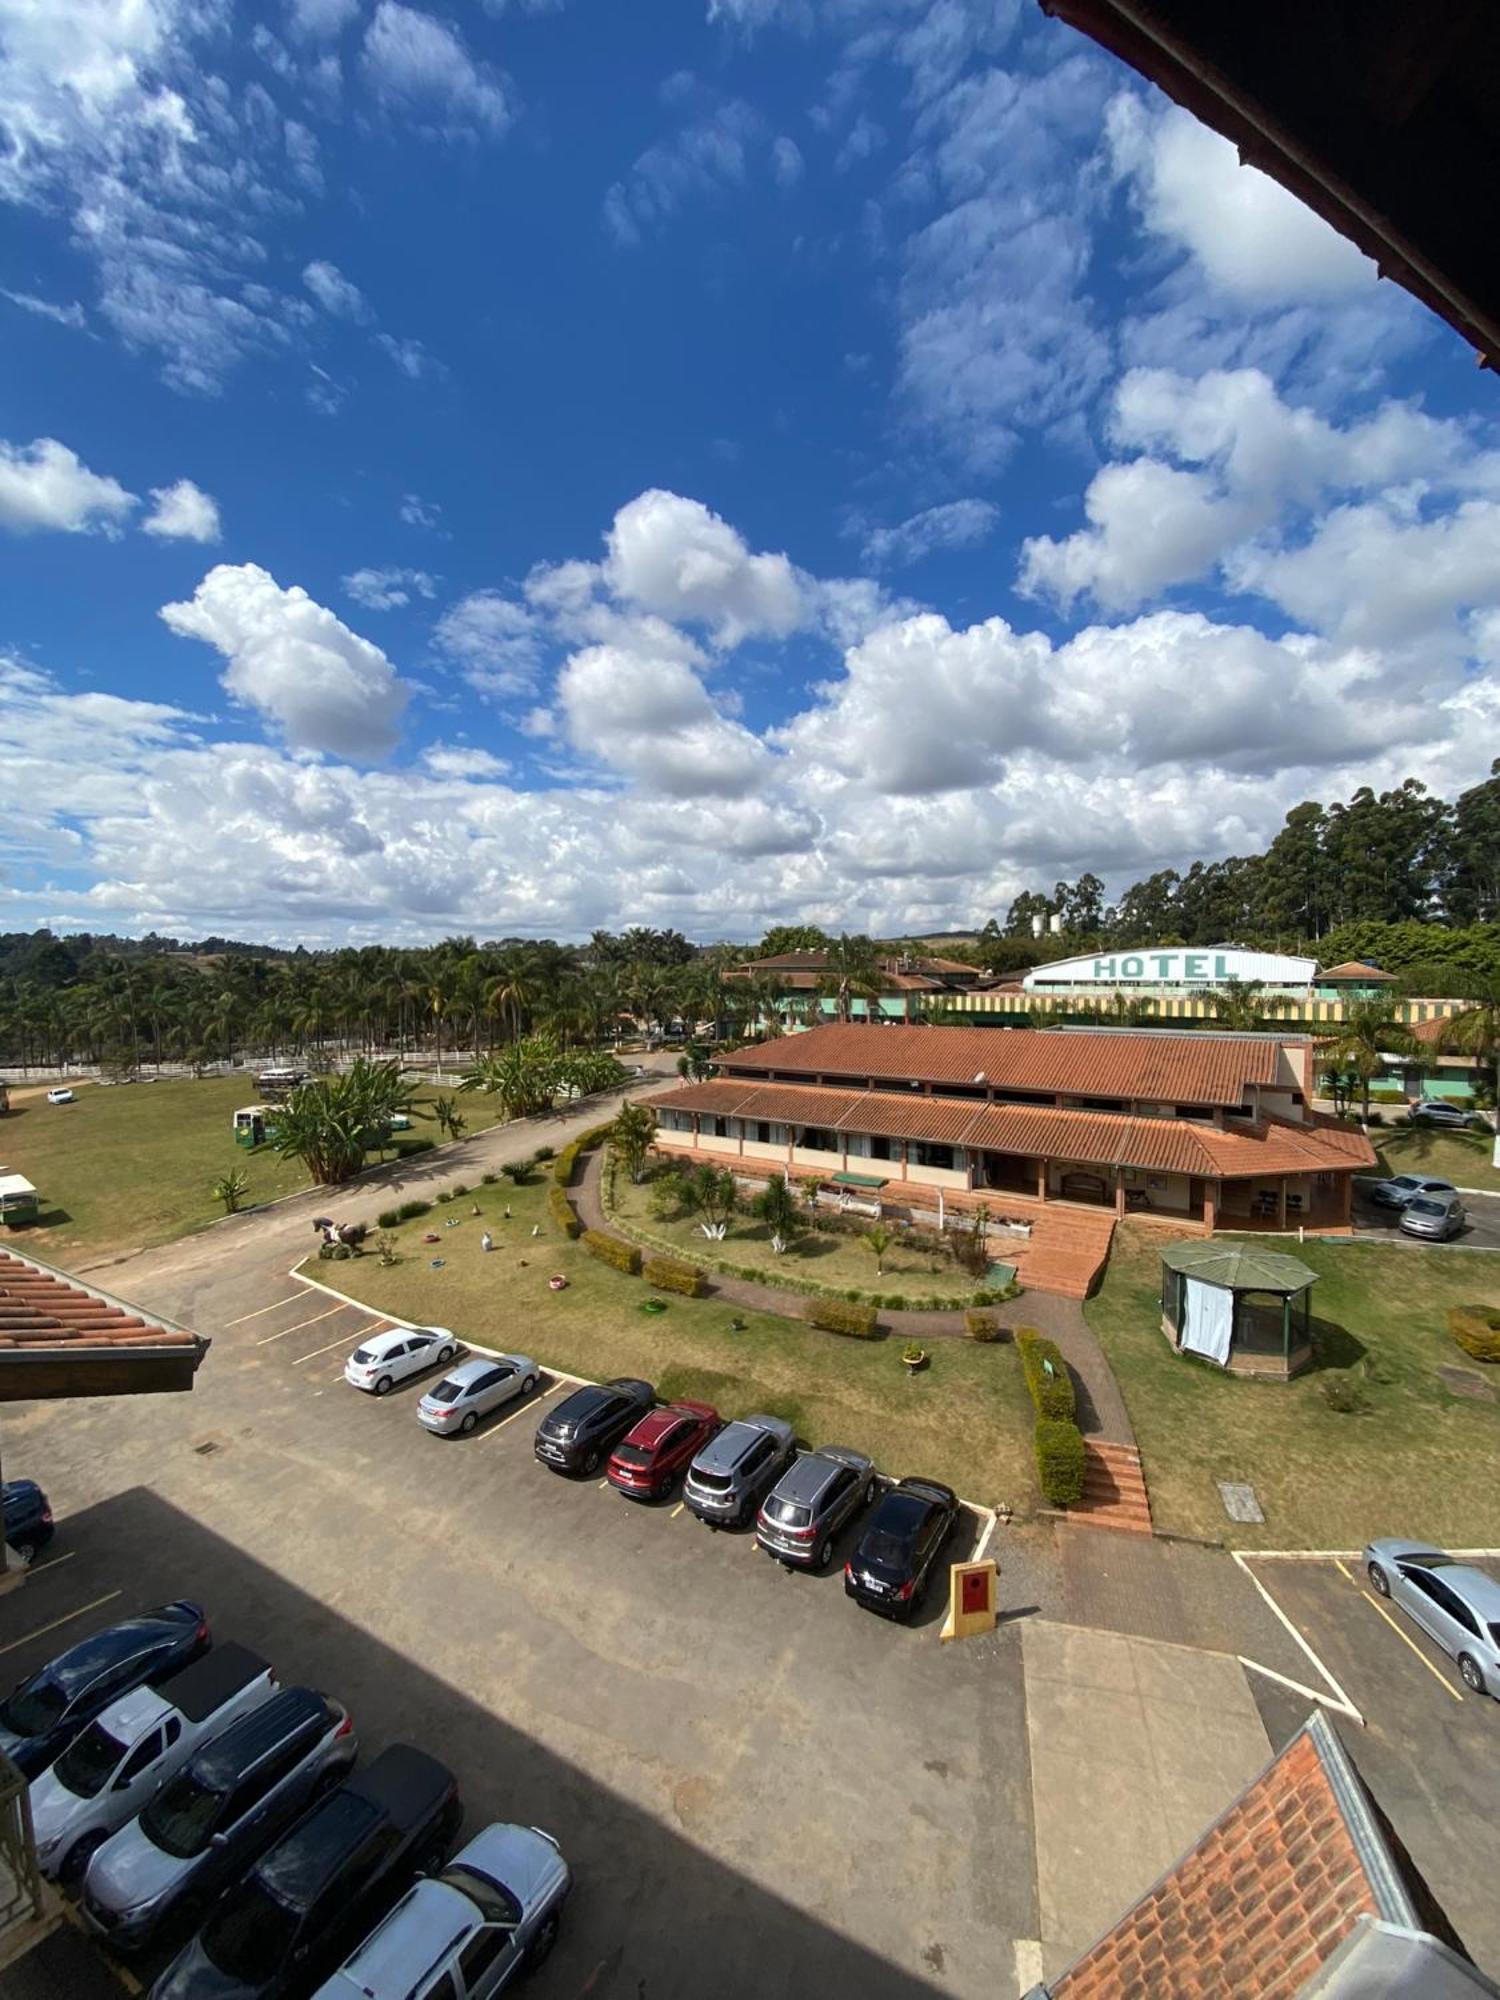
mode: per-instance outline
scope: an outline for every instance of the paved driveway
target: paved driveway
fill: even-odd
[[[1500,1195],[1470,1194],[1462,1196],[1467,1212],[1468,1226],[1460,1235],[1443,1244],[1430,1243],[1408,1237],[1399,1229],[1399,1213],[1380,1206],[1362,1196],[1357,1182],[1353,1224],[1358,1234],[1375,1234],[1415,1249],[1500,1249]]]

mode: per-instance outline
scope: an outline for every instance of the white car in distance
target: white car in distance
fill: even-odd
[[[355,1387],[378,1396],[386,1395],[395,1384],[437,1365],[446,1365],[459,1350],[461,1344],[449,1328],[433,1326],[389,1329],[370,1338],[355,1349],[345,1364],[344,1378]]]
[[[70,1104],[75,1101],[75,1092],[69,1087],[57,1087],[48,1090],[46,1100],[49,1105],[61,1105]]]

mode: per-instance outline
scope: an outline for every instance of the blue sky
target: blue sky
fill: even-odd
[[[1452,334],[1229,148],[1079,36],[1016,0],[671,0],[647,9],[600,0],[262,0],[0,0],[0,923],[332,941],[674,923],[696,937],[749,936],[785,917],[890,931],[1000,916],[1016,890],[1092,869],[1111,883],[1268,839],[1289,804],[1416,775],[1448,794],[1484,775],[1495,746],[1500,615],[1500,479],[1492,385]]]

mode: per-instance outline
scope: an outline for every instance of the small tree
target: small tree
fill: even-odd
[[[682,1181],[682,1202],[688,1213],[699,1217],[698,1227],[711,1240],[724,1240],[735,1203],[735,1185],[732,1173],[727,1169],[715,1169],[705,1163],[694,1168]]]
[[[466,1119],[461,1112],[456,1095],[447,1094],[434,1097],[431,1108],[431,1113],[447,1140],[458,1140],[466,1130]]]
[[[814,1175],[803,1177],[799,1183],[800,1190],[810,1209],[815,1209],[821,1185],[820,1177]]]
[[[987,1242],[988,1209],[981,1205],[974,1213],[967,1224],[956,1226],[950,1234],[949,1239],[954,1260],[965,1273],[980,1279],[988,1272],[989,1258]]]
[[[610,1128],[610,1143],[626,1168],[633,1183],[638,1183],[643,1179],[647,1157],[655,1135],[656,1125],[655,1116],[645,1104],[634,1102],[622,1103]]]
[[[210,1192],[213,1198],[222,1202],[227,1216],[236,1213],[249,1189],[248,1177],[242,1171],[234,1171],[218,1177],[212,1184]]]
[[[875,1258],[877,1279],[883,1275],[883,1261],[893,1242],[892,1232],[883,1225],[877,1224],[863,1234],[860,1240],[864,1248]]]
[[[774,1255],[785,1254],[796,1231],[800,1220],[798,1205],[785,1176],[777,1175],[772,1178],[753,1204],[754,1213],[767,1227],[770,1233],[770,1245]]]

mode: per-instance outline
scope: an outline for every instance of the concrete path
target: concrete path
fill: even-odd
[[[1037,1856],[1038,1906],[1044,1973],[1051,1978],[1117,1920],[1199,1837],[1268,1761],[1272,1750],[1242,1668],[1233,1657],[1035,1619],[1021,1628]]]

